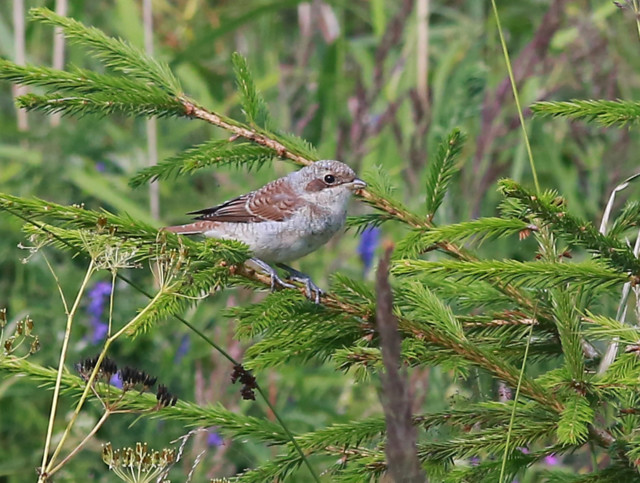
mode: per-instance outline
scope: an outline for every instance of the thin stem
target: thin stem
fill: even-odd
[[[291,441],[296,450],[300,455],[311,474],[314,480],[318,483],[320,483],[320,479],[309,462],[308,459],[302,450],[294,436],[289,430],[284,422],[269,399],[267,395],[260,386],[256,388],[261,395],[264,400],[269,408],[271,410]]]
[[[108,408],[103,415],[94,427],[76,447],[55,467],[48,473],[49,477],[56,473],[60,469],[83,448],[89,440],[93,437],[106,421],[107,419],[112,413]]]
[[[67,303],[59,280],[48,259],[43,251],[42,254],[46,264],[48,267],[55,281],[65,310],[65,314],[68,315],[69,311]]]
[[[68,437],[72,428],[89,393],[100,369],[102,363],[111,344],[131,327],[135,325],[139,319],[143,317],[155,304],[160,297],[164,293],[161,289],[152,299],[133,319],[126,324],[117,332],[106,340],[103,348],[99,355],[95,365],[88,379],[84,390],[77,404],[74,412],[49,463],[49,467],[46,469],[45,474],[49,471],[55,459],[59,454],[65,441]]]
[[[540,186],[538,180],[537,173],[529,140],[524,120],[523,112],[520,103],[518,91],[513,72],[511,63],[498,12],[495,0],[492,0],[492,6],[497,26],[501,44],[511,85],[517,108],[520,123],[522,130],[526,148],[533,177],[536,192],[540,193]]]
[[[94,271],[94,262],[92,258],[77,295],[74,303],[67,315],[67,320],[59,362],[50,414],[49,422],[45,442],[44,452],[42,462],[42,472],[39,478],[39,481],[46,479],[46,473],[48,454],[50,449],[52,436],[61,384],[62,375],[73,321],[74,317],[87,285]]]
[[[521,387],[521,382],[523,379],[531,341],[533,329],[533,325],[530,325],[522,364],[514,398],[512,410],[509,423],[506,442],[502,462],[499,480],[500,483],[504,482],[504,474],[506,466],[506,463],[509,451],[509,447],[513,425],[515,418],[516,409]]]
[[[111,337],[112,321],[113,315],[114,297],[115,287],[115,283],[117,276],[117,270],[113,270],[112,273],[111,289],[110,298],[109,308],[108,327],[107,337]]]

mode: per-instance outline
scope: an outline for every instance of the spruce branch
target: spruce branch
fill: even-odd
[[[189,99],[183,97],[180,99],[185,110],[185,115],[189,117],[202,120],[230,132],[235,136],[249,140],[259,145],[267,147],[277,156],[291,161],[300,166],[306,166],[318,159],[316,154],[311,151],[308,146],[303,148],[299,143],[291,142],[290,138],[279,137],[275,135],[265,134],[244,124],[222,115],[206,109],[198,105]]]
[[[103,93],[110,94],[114,97],[131,92],[136,92],[159,98],[170,98],[171,96],[155,85],[132,78],[98,73],[85,69],[73,66],[67,71],[59,70],[43,66],[29,65],[19,65],[5,59],[0,59],[0,79],[18,84],[31,85],[44,88],[50,94],[58,92],[73,95]]]
[[[574,394],[565,401],[565,407],[561,414],[557,429],[557,436],[560,443],[564,444],[577,445],[583,443],[589,435],[589,425],[593,422],[594,416],[594,412],[586,398],[578,394]]]
[[[66,115],[82,116],[91,114],[101,116],[106,116],[114,114],[123,114],[148,117],[161,117],[180,116],[184,115],[183,108],[178,101],[163,94],[135,92],[131,91],[114,93],[105,91],[94,93],[88,93],[80,96],[62,95],[43,95],[27,94],[16,99],[18,106],[30,111],[36,110],[49,114],[60,113]]]
[[[591,122],[595,122],[606,127],[614,126],[623,127],[628,124],[637,124],[640,120],[640,102],[621,100],[589,100],[573,99],[569,101],[550,101],[538,102],[531,105],[531,110],[537,115],[543,116],[560,117]]]
[[[241,263],[249,257],[247,247],[239,242],[216,240],[207,240],[200,242],[166,232],[159,232],[157,228],[134,219],[125,214],[117,215],[104,211],[89,210],[77,205],[67,206],[35,198],[27,199],[0,192],[0,208],[29,221],[39,221],[60,226],[64,229],[92,230],[100,234],[108,234],[123,240],[126,247],[135,248],[142,252],[156,248],[160,242],[171,249],[186,250],[190,256],[215,265],[224,260],[229,266]],[[77,233],[70,232],[67,240],[72,246],[77,237]],[[63,232],[57,233],[62,236]]]
[[[428,214],[428,219],[432,220],[436,211],[442,203],[449,184],[453,176],[458,169],[455,164],[464,144],[466,140],[466,135],[456,128],[438,145],[438,150],[436,155],[427,168],[426,183],[426,210]]]
[[[536,218],[556,229],[556,234],[563,237],[570,243],[583,246],[616,269],[633,274],[640,274],[640,260],[635,257],[632,249],[623,242],[612,236],[604,235],[591,223],[581,219],[567,211],[563,198],[559,198],[553,191],[535,195],[512,180],[503,179],[498,186],[505,196],[512,198],[526,208],[526,218]]]
[[[251,143],[234,142],[225,140],[213,140],[189,149],[175,156],[169,158],[153,166],[140,170],[130,181],[131,187],[138,187],[148,182],[167,179],[196,172],[201,169],[213,166],[217,167],[226,166],[241,166],[249,170],[253,168],[258,169],[273,158],[273,151],[265,147]]]
[[[247,122],[254,126],[269,130],[271,123],[270,116],[265,101],[257,89],[254,82],[246,59],[235,51],[231,58],[238,87],[243,111],[246,117]]]
[[[469,240],[479,245],[491,238],[501,238],[516,234],[526,234],[532,231],[537,231],[537,226],[519,219],[511,218],[505,218],[489,217],[453,224],[428,228],[413,229],[398,245],[398,257],[416,257],[423,253],[435,249],[439,243],[448,242],[458,244]]]
[[[43,22],[61,28],[65,35],[70,41],[87,47],[109,67],[126,75],[147,83],[152,84],[174,97],[179,97],[182,93],[182,89],[178,81],[174,76],[167,64],[154,59],[125,41],[107,36],[101,30],[86,26],[72,18],[61,16],[46,8],[35,8],[30,10],[31,19]]]
[[[607,233],[609,236],[618,237],[624,234],[624,232],[632,228],[637,228],[640,223],[640,202],[633,200],[627,202],[619,215],[614,220]]]
[[[488,280],[499,276],[502,282],[514,287],[545,288],[572,283],[593,288],[610,288],[618,284],[628,281],[629,277],[625,274],[613,271],[603,264],[596,261],[590,261],[577,263],[533,262],[522,262],[514,260],[501,260],[463,261],[453,260],[431,261],[408,259],[401,259],[396,261],[391,272],[400,276],[426,277],[431,278],[450,277],[459,282],[473,283],[477,281]]]
[[[588,311],[584,319],[587,324],[585,328],[585,334],[596,339],[609,341],[614,337],[619,339],[622,344],[633,347],[640,344],[640,329],[636,326],[626,324],[622,321],[604,315],[596,314]]]
[[[583,335],[581,329],[581,320],[576,306],[578,302],[566,291],[561,288],[556,290],[551,291],[551,298],[553,306],[554,317],[560,338],[566,369],[572,381],[579,382],[584,380],[585,376],[585,368],[584,353],[582,347],[582,343]]]

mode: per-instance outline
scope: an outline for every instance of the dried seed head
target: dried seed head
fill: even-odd
[[[105,357],[102,361],[96,376],[96,379],[104,379],[107,383],[117,371],[117,365],[112,359]],[[99,356],[94,356],[96,357],[86,359],[75,365],[76,370],[85,381],[89,379],[91,374],[99,361]]]
[[[133,388],[138,385],[141,386],[141,393],[154,386],[157,381],[157,378],[151,376],[144,372],[132,367],[127,366],[120,370],[120,375],[123,385],[123,390],[128,390]]]
[[[39,338],[38,336],[34,336],[30,346],[30,350],[29,353],[32,354],[40,350],[40,343]]]
[[[234,366],[231,378],[232,383],[235,384],[239,380],[243,385],[240,392],[243,399],[248,400],[255,400],[255,391],[254,391],[257,387],[257,382],[254,376],[248,371],[240,364],[234,365]]]
[[[156,397],[158,402],[157,409],[170,406],[175,406],[178,398],[174,395],[169,392],[166,386],[162,384],[158,386]]]

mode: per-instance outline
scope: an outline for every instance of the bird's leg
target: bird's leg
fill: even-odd
[[[320,296],[324,293],[312,280],[309,276],[282,263],[278,263],[277,266],[287,271],[288,273],[287,279],[290,280],[299,282],[304,283],[307,290],[307,295],[309,299],[314,301],[316,304],[320,304]]]
[[[269,265],[265,262],[257,258],[251,258],[248,260],[261,269],[265,272],[270,276],[270,281],[271,291],[275,291],[276,283],[284,288],[295,288],[295,286],[291,284],[287,283],[280,278],[275,270]]]

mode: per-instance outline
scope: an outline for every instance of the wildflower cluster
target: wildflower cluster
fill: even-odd
[[[143,483],[155,481],[162,482],[167,481],[166,478],[168,472],[176,460],[175,450],[165,448],[159,451],[153,449],[149,450],[146,443],[136,443],[135,448],[129,447],[114,450],[111,443],[103,444],[102,458],[104,463],[108,465],[109,469],[117,475],[124,481],[134,483]]]

